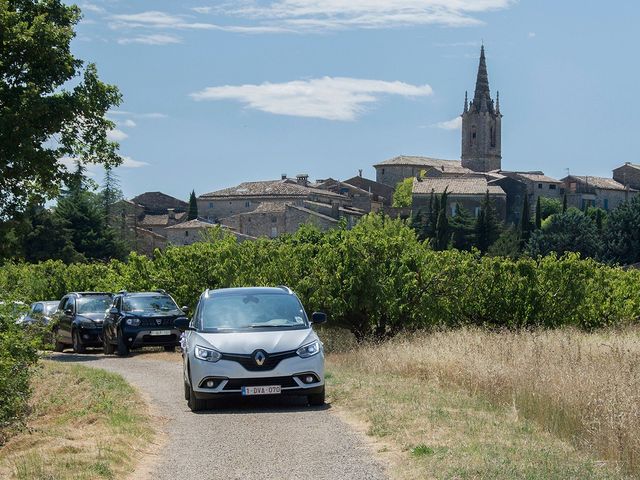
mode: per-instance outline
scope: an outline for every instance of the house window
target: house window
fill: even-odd
[[[272,223],[276,223],[277,222],[277,218],[276,217],[272,217],[271,220]]]
[[[549,186],[549,190],[556,190],[556,185],[554,184],[550,184]]]
[[[278,234],[278,232],[277,227],[272,227],[271,230],[271,236],[272,238],[277,236]]]
[[[456,206],[455,204],[451,204],[450,206],[451,210],[451,216],[455,216],[456,210]]]
[[[209,208],[213,208],[214,205],[213,202],[209,202]]]
[[[187,229],[185,232],[185,237],[188,237],[189,235],[189,233]]]
[[[481,207],[475,207],[474,213],[476,218],[479,216],[481,209]]]
[[[603,201],[603,203],[604,209],[608,211],[609,209],[609,203],[607,198],[606,197]]]
[[[246,201],[245,203],[245,207],[248,208],[251,206],[251,202],[250,201]]]
[[[385,171],[385,170],[383,167],[381,170],[381,174],[384,175]]]
[[[538,185],[538,189],[542,189],[543,187],[543,186],[540,182]]]

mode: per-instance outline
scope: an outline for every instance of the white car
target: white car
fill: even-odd
[[[191,410],[198,411],[206,407],[206,400],[228,395],[252,396],[257,395],[299,395],[306,396],[310,405],[323,405],[325,400],[324,365],[323,345],[310,325],[324,323],[327,317],[324,313],[317,312],[309,319],[298,297],[287,287],[264,288],[259,287],[207,290],[201,296],[191,319],[177,319],[174,325],[184,332],[181,339],[183,357],[185,397]]]

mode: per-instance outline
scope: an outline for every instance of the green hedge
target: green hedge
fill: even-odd
[[[413,231],[402,222],[371,214],[351,230],[338,229],[323,233],[303,226],[297,234],[272,240],[238,243],[233,238],[216,231],[210,241],[185,247],[169,248],[152,259],[132,253],[127,262],[65,265],[54,260],[37,264],[7,264],[0,268],[0,289],[26,302],[61,298],[67,291],[90,290],[141,290],[164,288],[181,304],[193,306],[203,289],[249,285],[288,285],[297,292],[310,310],[325,310],[333,323],[348,328],[358,337],[392,335],[400,330],[469,324],[511,328],[571,325],[587,329],[635,321],[640,314],[640,272],[611,267],[592,260],[582,260],[576,255],[513,260],[457,251],[434,252],[417,240]]]

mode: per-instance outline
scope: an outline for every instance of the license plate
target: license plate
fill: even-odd
[[[171,335],[171,331],[169,330],[152,330],[150,333],[150,335],[155,336],[166,336]]]
[[[242,395],[248,396],[253,395],[266,395],[281,394],[281,385],[274,385],[272,386],[256,386],[242,387]]]

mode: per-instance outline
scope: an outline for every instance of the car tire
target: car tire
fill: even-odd
[[[321,392],[316,394],[312,394],[307,396],[307,399],[310,406],[323,406],[325,403],[325,388],[323,387]]]
[[[73,330],[72,333],[73,349],[74,353],[78,354],[82,354],[86,353],[86,347],[81,343],[80,336],[77,330]]]
[[[164,346],[164,351],[167,352],[175,352],[176,348],[175,346]]]
[[[111,344],[108,340],[106,336],[107,335],[103,335],[103,353],[106,355],[112,355],[114,352],[114,345]]]
[[[192,412],[197,412],[206,409],[206,400],[196,398],[196,396],[191,386],[189,386],[189,391],[188,406]]]
[[[57,352],[63,352],[66,346],[66,345],[58,340],[58,332],[57,330],[53,332],[53,337],[54,351]]]
[[[118,331],[117,338],[117,354],[120,356],[128,356],[130,351],[129,347],[126,344],[122,335],[120,331]]]
[[[189,401],[190,397],[190,387],[185,381],[184,384],[184,394],[185,400]]]

